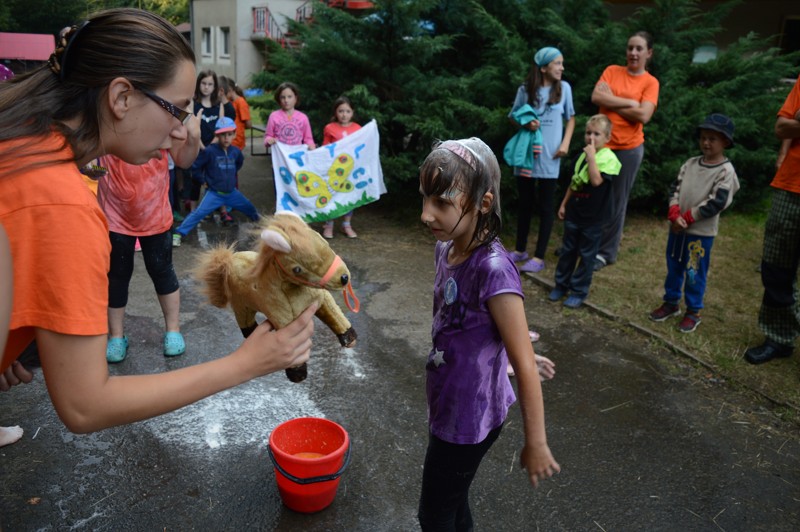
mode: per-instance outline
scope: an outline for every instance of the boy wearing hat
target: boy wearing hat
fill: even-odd
[[[207,191],[197,209],[191,212],[173,234],[173,247],[180,246],[181,240],[207,216],[223,206],[241,211],[253,221],[259,220],[259,215],[255,207],[236,187],[236,175],[242,166],[244,157],[240,149],[232,145],[236,130],[234,119],[223,116],[216,123],[215,135],[217,141],[201,150],[191,169],[194,175],[203,175]]]
[[[712,245],[717,232],[720,213],[730,205],[740,186],[734,167],[725,155],[725,149],[733,146],[734,123],[726,115],[715,113],[708,116],[697,128],[701,156],[693,157],[684,163],[674,184],[669,202],[668,219],[671,225],[666,250],[667,274],[664,285],[663,304],[648,315],[652,321],[661,322],[681,312],[679,302],[684,296],[687,309],[678,327],[681,332],[693,332],[701,321],[700,313],[703,303]]]

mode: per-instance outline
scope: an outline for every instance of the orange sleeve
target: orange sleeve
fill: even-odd
[[[16,177],[4,178],[3,195],[14,197],[14,204],[0,200],[0,218],[9,236],[14,272],[13,306],[9,338],[0,367],[0,372],[11,364],[33,338],[34,327],[72,335],[98,335],[107,333],[108,273],[111,249],[105,217],[73,164],[35,170]]]
[[[770,185],[775,188],[788,191],[794,193],[800,194],[800,139],[793,139],[791,145],[783,163],[777,171],[775,176]],[[777,115],[779,117],[793,119],[800,108],[800,79],[799,77]]]

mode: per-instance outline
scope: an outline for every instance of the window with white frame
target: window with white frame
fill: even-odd
[[[229,58],[231,53],[230,46],[230,27],[220,27],[219,30],[219,56],[223,58]]]
[[[204,56],[212,56],[212,39],[211,28],[205,27],[201,31],[201,54]]]

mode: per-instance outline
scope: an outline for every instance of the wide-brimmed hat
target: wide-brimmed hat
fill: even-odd
[[[726,115],[719,113],[712,113],[706,117],[702,124],[697,126],[697,131],[698,137],[701,129],[717,131],[727,138],[730,143],[730,147],[734,147],[734,141],[733,139],[735,126],[732,120]]]
[[[237,130],[234,120],[228,117],[224,116],[216,122],[214,135]]]

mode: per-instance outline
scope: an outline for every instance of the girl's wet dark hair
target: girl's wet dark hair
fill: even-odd
[[[488,243],[498,236],[502,228],[499,190],[500,186],[500,168],[494,153],[482,140],[473,137],[468,139],[442,141],[435,144],[420,168],[420,190],[424,196],[440,196],[458,192],[463,194],[462,216],[458,223],[470,212],[477,211],[477,224],[469,245],[476,243],[480,246]],[[492,203],[487,213],[481,212],[481,203],[485,192],[490,192],[493,197]]]
[[[0,141],[24,137],[48,137],[54,129],[64,134],[77,162],[100,142],[100,102],[111,80],[120,77],[126,78],[137,88],[154,91],[172,81],[182,63],[195,61],[195,55],[186,39],[166,20],[147,11],[129,8],[119,8],[94,13],[85,21],[65,31],[65,46],[59,46],[51,61],[34,70],[0,84]],[[33,142],[16,149],[13,157],[5,156],[0,164],[0,176],[17,169],[15,162],[19,157],[51,153],[52,148],[42,148],[39,143]],[[76,118],[78,122],[74,129],[65,125]],[[55,157],[41,164],[58,162]]]
[[[208,77],[212,77],[214,82],[214,89],[210,95],[211,103],[211,107],[219,106],[220,100],[219,92],[220,84],[219,79],[214,70],[205,70],[200,72],[197,75],[194,97],[195,101],[200,102],[203,96],[200,90],[201,81]]]
[[[295,105],[299,104],[300,98],[299,89],[297,85],[291,82],[283,82],[275,89],[274,96],[275,101],[280,105],[280,94],[286,89],[291,89],[297,99]]]

